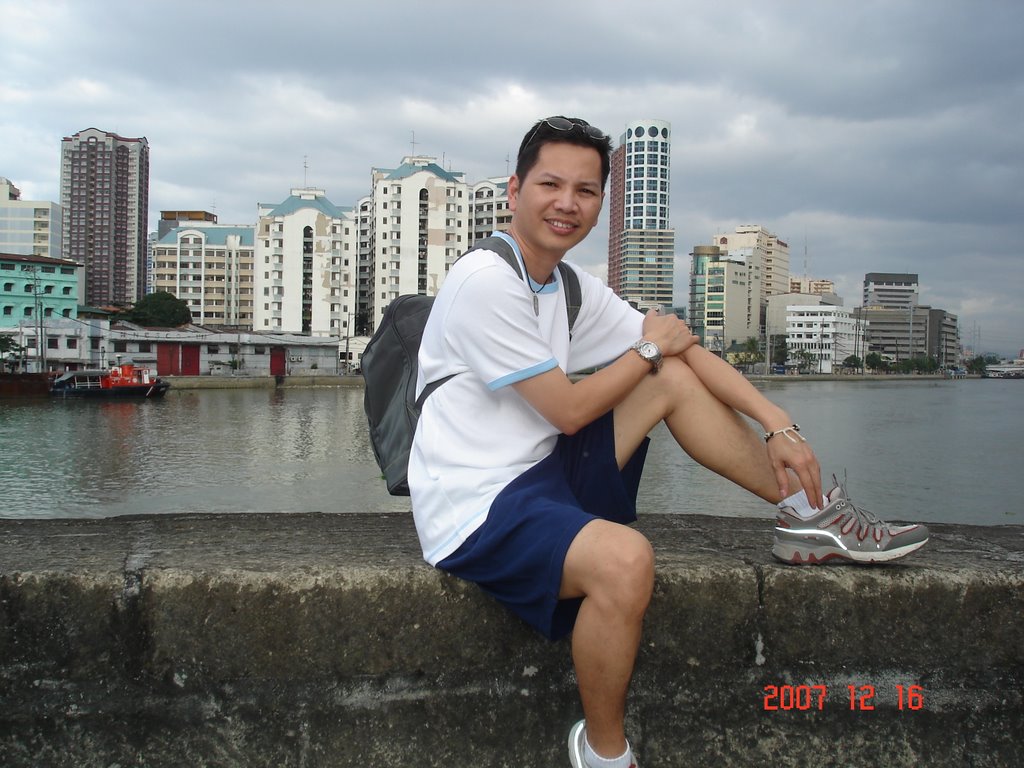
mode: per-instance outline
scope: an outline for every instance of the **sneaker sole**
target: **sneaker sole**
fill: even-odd
[[[574,725],[570,731],[568,739],[568,747],[570,759],[573,768],[586,768],[586,764],[583,753],[582,734],[585,727],[585,721],[581,720]]]
[[[878,552],[869,552],[843,549],[827,546],[812,547],[776,542],[772,549],[772,555],[783,562],[796,565],[811,564],[820,564],[832,561],[839,561],[866,564],[888,562],[901,558],[918,550],[930,540],[926,538],[920,541],[890,550]]]

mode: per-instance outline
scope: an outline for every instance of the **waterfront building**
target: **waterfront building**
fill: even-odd
[[[694,247],[691,257],[689,323],[692,332],[700,338],[702,345],[719,355],[734,345],[742,345],[751,337],[760,338],[760,310],[761,278],[759,266],[756,261],[752,267],[744,258],[732,258],[715,245],[699,245]]]
[[[862,346],[860,324],[850,311],[841,306],[823,305],[791,305],[787,307],[786,343],[787,347],[787,365],[803,365],[812,372],[830,374],[839,370],[844,360],[853,355],[861,357],[860,351]]]
[[[506,232],[511,226],[512,212],[509,207],[508,190],[508,177],[493,177],[470,185],[469,190],[470,198],[469,235],[467,249],[496,231]]]
[[[0,332],[13,337],[15,341],[24,351],[18,354],[19,370],[30,372],[53,370],[46,362],[62,349],[75,349],[74,343],[69,347],[61,343],[61,335],[56,329],[61,319],[74,324],[77,314],[80,265],[63,260],[40,256],[0,253]]]
[[[372,195],[360,202],[358,216],[360,311],[364,313],[367,322],[360,329],[372,334],[392,300],[403,294],[436,295],[451,265],[470,246],[470,190],[463,173],[442,169],[433,157],[412,155],[404,157],[397,168],[372,168]]]
[[[91,305],[131,305],[144,295],[147,283],[146,266],[148,228],[149,146],[146,138],[128,138],[90,127],[62,140],[61,155],[61,197],[64,258],[84,265],[83,303]]]
[[[206,327],[190,326],[174,329],[147,329],[122,320],[111,325],[101,345],[104,360],[111,365],[127,360],[156,371],[161,376],[188,375],[232,376],[337,375],[340,371],[337,339],[327,336],[320,337],[303,334],[272,334],[244,331],[220,331]]]
[[[787,332],[788,318],[787,320],[788,306],[843,306],[844,302],[842,298],[830,292],[820,294],[796,291],[791,291],[786,293],[772,295],[768,297],[765,319],[766,332],[768,336],[785,336]]]
[[[866,325],[866,341],[865,354],[876,352],[886,361],[895,363],[919,357],[930,357],[944,367],[954,367],[960,364],[960,342],[957,316],[943,310],[920,305],[903,308],[872,305],[855,309],[855,313]]]
[[[918,274],[906,273],[867,273],[864,277],[862,306],[867,307],[909,308],[919,304],[919,293]]]
[[[670,187],[671,123],[661,120],[643,119],[630,122],[617,147],[612,153],[608,192],[609,232],[608,261],[608,285],[616,294],[643,310],[653,306],[673,306],[674,259],[675,234],[670,224]]]
[[[255,243],[253,328],[257,331],[328,336],[340,339],[345,332],[345,316],[354,305],[353,263],[355,256],[353,241],[345,239],[353,236],[350,217],[327,198],[324,189],[296,188],[281,204],[260,204]]]
[[[760,294],[760,306],[766,307],[768,295],[790,292],[791,288],[790,283],[790,260],[789,245],[775,234],[770,232],[761,225],[738,225],[733,233],[717,235],[712,239],[712,244],[717,246],[732,259],[744,259],[753,269],[757,269],[761,275]]]
[[[169,292],[188,304],[195,324],[210,326],[228,326],[251,329],[253,325],[254,295],[255,226],[229,226],[210,223],[205,219],[192,219],[193,223],[165,229],[165,233],[154,245],[154,290]]]
[[[7,179],[0,176],[0,253],[27,255],[58,259],[62,258],[63,239],[62,234],[62,211],[58,204],[46,201],[21,200],[21,191]]]

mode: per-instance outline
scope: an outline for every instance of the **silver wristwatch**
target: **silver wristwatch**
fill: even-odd
[[[630,349],[636,352],[646,361],[652,365],[652,373],[657,373],[660,369],[662,365],[662,355],[660,350],[656,343],[645,339],[641,339],[630,346]]]

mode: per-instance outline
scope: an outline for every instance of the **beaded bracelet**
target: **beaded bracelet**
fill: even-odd
[[[766,443],[773,437],[779,434],[785,435],[787,439],[794,443],[807,441],[799,434],[800,428],[798,424],[795,423],[790,426],[771,432],[767,432],[763,435]],[[792,436],[795,435],[796,439]]]

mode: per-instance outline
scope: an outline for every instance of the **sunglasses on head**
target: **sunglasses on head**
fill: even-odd
[[[597,140],[602,140],[606,138],[605,134],[599,129],[582,120],[573,120],[559,116],[555,116],[544,119],[538,123],[523,146],[526,147],[531,145],[537,133],[542,125],[546,125],[551,129],[562,132],[571,131],[578,128],[585,136]]]

